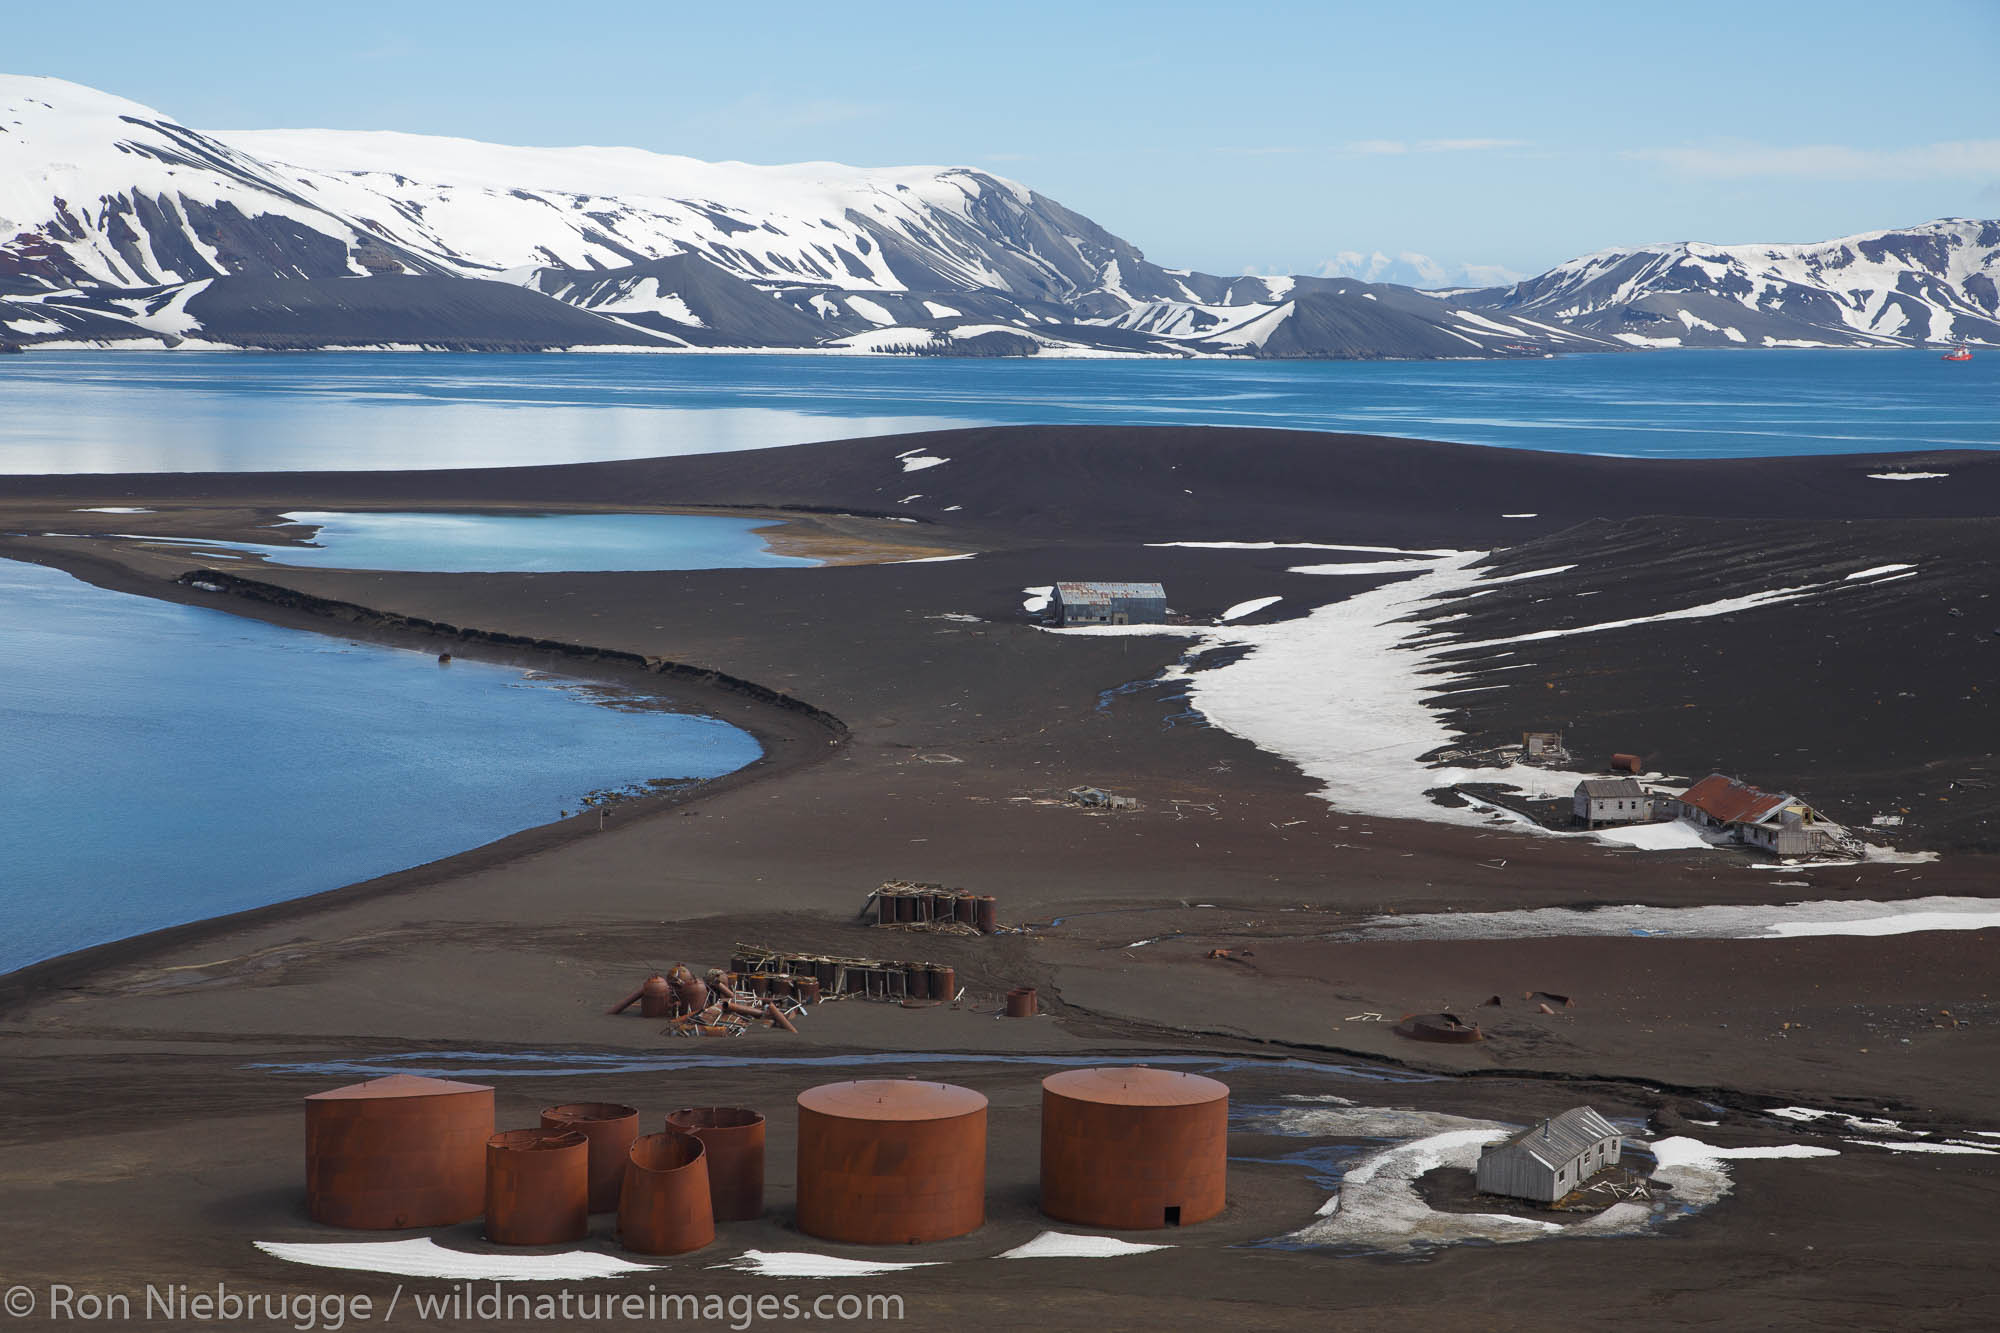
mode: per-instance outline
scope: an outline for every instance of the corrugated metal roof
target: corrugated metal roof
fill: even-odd
[[[1059,582],[1055,587],[1057,597],[1066,605],[1107,605],[1114,600],[1141,599],[1165,600],[1163,584],[1148,582]]]
[[[1610,799],[1643,798],[1645,794],[1643,787],[1633,778],[1614,779],[1606,778],[1583,779],[1579,786],[1584,795],[1591,799]]]
[[[1551,1169],[1559,1169],[1608,1138],[1622,1137],[1622,1132],[1591,1107],[1581,1106],[1564,1112],[1524,1131],[1487,1151],[1519,1147]]]
[[[1679,800],[1724,823],[1758,823],[1794,798],[1786,795],[1767,792],[1721,774],[1712,774],[1683,793]]]

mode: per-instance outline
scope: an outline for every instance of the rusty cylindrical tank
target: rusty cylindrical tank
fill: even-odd
[[[674,988],[664,976],[656,974],[647,978],[641,987],[640,1010],[642,1016],[648,1018],[660,1018],[672,1016],[674,1001]]]
[[[954,897],[954,917],[958,924],[976,927],[978,918],[978,898],[968,893],[960,893]]]
[[[904,994],[906,998],[924,1000],[929,999],[929,972],[926,966],[918,964],[909,964],[904,969]]]
[[[929,969],[930,977],[930,989],[932,998],[948,1003],[955,998],[957,990],[955,969],[941,965],[931,965]]]
[[[902,1244],[941,1240],[971,1232],[983,1224],[986,1159],[987,1098],[976,1092],[954,1085],[906,1080],[866,1080],[823,1085],[799,1094],[797,1173],[798,1225],[802,1231],[822,1239],[861,1244]]]
[[[574,1130],[583,1134],[588,1141],[589,1210],[593,1213],[612,1212],[617,1208],[629,1147],[639,1134],[639,1112],[632,1106],[607,1103],[579,1103],[544,1108],[540,1116],[541,1128]]]
[[[895,899],[891,894],[878,892],[876,899],[877,915],[877,921],[884,924],[893,923],[896,919],[896,908]]]
[[[309,1096],[305,1100],[307,1205],[311,1218],[327,1225],[365,1229],[394,1229],[451,1225],[481,1216],[485,1203],[485,1143],[495,1127],[492,1087],[398,1074]]]
[[[536,1129],[512,1130],[491,1135],[486,1144],[486,1238],[497,1244],[526,1246],[560,1244],[584,1238],[589,1228],[589,1139],[574,1129]]]
[[[914,897],[905,893],[898,893],[894,900],[895,921],[900,922],[913,922],[916,918],[916,901]]]
[[[700,1107],[679,1109],[666,1117],[666,1129],[699,1138],[703,1143],[714,1218],[717,1222],[751,1220],[763,1216],[764,1205],[766,1118],[754,1109],[726,1107]]]
[[[714,1241],[714,1220],[704,1144],[699,1139],[677,1131],[640,1136],[630,1147],[618,1214],[619,1241],[627,1250],[650,1255],[679,1254],[702,1248]]]
[[[1035,1016],[1038,1012],[1038,996],[1034,987],[1019,987],[1010,990],[1006,997],[1005,1015],[1010,1018],[1022,1018]]]
[[[1620,753],[1611,755],[1610,766],[1613,771],[1621,771],[1636,775],[1643,773],[1644,769],[1643,761],[1640,756]]]
[[[1198,1075],[1139,1067],[1072,1069],[1044,1078],[1041,1149],[1041,1210],[1052,1219],[1081,1225],[1128,1230],[1199,1223],[1220,1214],[1226,1204],[1228,1086]]]
[[[817,1004],[820,998],[820,984],[817,976],[802,976],[794,979],[795,996],[802,1004],[811,1005]]]
[[[984,934],[996,933],[998,929],[997,912],[997,902],[993,895],[980,895],[977,900],[976,913],[977,929]]]

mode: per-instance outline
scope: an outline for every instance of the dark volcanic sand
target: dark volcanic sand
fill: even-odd
[[[232,571],[383,612],[708,666],[822,707],[852,730],[842,745],[747,698],[721,699],[727,717],[825,752],[674,803],[616,813],[607,832],[559,827],[377,884],[96,953],[20,977],[0,1023],[0,1215],[11,1220],[7,1281],[136,1287],[163,1279],[386,1295],[395,1281],[280,1265],[249,1248],[253,1239],[370,1239],[313,1227],[301,1214],[297,1097],[344,1080],[245,1068],[420,1050],[690,1052],[646,1023],[600,1013],[654,967],[723,962],[735,941],[952,962],[968,990],[966,1010],[827,1005],[796,1038],[764,1033],[698,1047],[729,1058],[903,1050],[1086,1055],[1370,1053],[1463,1077],[1397,1085],[1248,1066],[1227,1074],[1240,1106],[1302,1091],[1522,1123],[1581,1101],[1720,1143],[1826,1142],[1840,1157],[1737,1164],[1735,1194],[1649,1240],[1454,1248],[1418,1265],[1240,1245],[1301,1227],[1327,1197],[1299,1168],[1237,1162],[1229,1214],[1154,1255],[1111,1261],[973,1262],[1034,1236],[1035,1067],[941,1061],[922,1069],[993,1095],[991,1220],[977,1236],[913,1256],[964,1261],[831,1289],[902,1290],[912,1318],[961,1326],[1547,1328],[1556,1307],[1634,1327],[1989,1328],[2000,1165],[1992,1157],[1893,1155],[1773,1122],[1758,1110],[1789,1103],[1881,1114],[1958,1133],[2000,1127],[1993,1110],[1993,932],[1788,941],[1592,940],[1343,943],[1327,936],[1378,911],[1990,893],[1994,861],[1967,850],[1930,865],[1808,872],[1809,889],[1775,887],[1720,855],[1639,856],[1572,841],[1330,813],[1292,767],[1215,728],[1163,723],[1179,706],[1146,689],[1098,700],[1174,660],[1178,640],[1060,640],[1019,621],[1019,588],[1067,577],[1160,577],[1190,614],[1277,592],[1290,614],[1378,582],[1284,574],[1337,553],[1143,549],[1142,540],[1273,539],[1430,547],[1538,542],[1502,559],[1580,568],[1487,614],[1540,627],[1533,598],[1596,591],[1609,619],[1648,612],[1676,578],[1754,579],[1755,590],[1910,559],[1934,576],[1868,592],[1838,624],[1755,613],[1548,642],[1532,661],[1560,685],[1572,738],[1661,751],[1666,766],[1731,765],[1834,806],[1900,790],[1929,760],[1961,776],[1994,748],[1973,644],[1978,594],[1989,591],[2000,473],[1987,454],[1661,464],[1269,432],[1017,430],[517,472],[8,479],[0,528],[246,534],[261,512],[346,505],[814,507],[918,517],[920,525],[828,520],[832,531],[985,552],[974,561],[801,570],[565,575],[415,575],[270,568]],[[670,1271],[663,1289],[734,1292],[793,1288],[707,1267],[749,1248],[830,1250],[788,1230],[792,1096],[825,1072],[747,1064],[695,1072],[497,1078],[504,1126],[559,1100],[750,1103],[772,1114],[772,1214]],[[1067,921],[1029,936],[924,939],[853,924],[867,890],[885,878],[938,879],[997,894],[1005,921]],[[0,538],[0,551],[161,595],[190,562],[118,543]],[[1352,1014],[1434,1009],[1447,1002],[1494,1034],[1473,1048],[1415,1046]],[[1991,789],[1954,787],[1952,815],[1911,827],[1916,845],[1975,847],[1989,834]],[[1544,713],[1516,686],[1486,694],[1461,723],[1498,739]],[[1085,780],[1144,797],[1137,815],[1087,815],[1047,799]],[[990,1017],[1007,986],[1038,984],[1049,1016],[1023,1024]],[[345,632],[379,630],[228,599],[229,609]],[[1529,988],[1571,993],[1578,1004],[1550,1019],[1517,998]],[[1305,1145],[1244,1133],[1232,1150],[1247,1160]],[[892,456],[919,445],[953,463],[906,476]],[[73,515],[95,503],[173,506],[158,516]],[[1952,471],[1951,484],[1870,482],[1889,470]],[[1696,1099],[1725,1108],[1718,1129],[1685,1126]],[[1669,693],[1701,664],[1699,708]],[[1215,946],[1254,950],[1248,964],[1202,958]]]

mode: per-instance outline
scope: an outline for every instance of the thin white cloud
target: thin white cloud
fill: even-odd
[[[1741,142],[1711,147],[1650,148],[1625,151],[1624,157],[1657,162],[1688,175],[1732,179],[1771,177],[1846,180],[1984,176],[2000,172],[2000,138],[1941,142],[1898,149],[1871,149],[1840,145],[1776,146]]]
[[[1392,139],[1373,139],[1350,141],[1342,146],[1344,152],[1367,155],[1396,155],[1414,153],[1489,151],[1529,147],[1528,141],[1496,138],[1440,138],[1411,141]]]
[[[1415,151],[1431,152],[1490,151],[1527,147],[1529,141],[1495,138],[1465,138],[1461,139],[1432,139],[1420,141],[1415,145]]]

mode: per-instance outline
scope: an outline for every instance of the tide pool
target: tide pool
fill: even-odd
[[[106,591],[38,566],[0,559],[0,810],[0,972],[115,938],[315,893],[447,856],[577,810],[586,793],[659,779],[713,778],[753,762],[762,752],[750,734],[717,719],[647,707],[642,695],[462,659],[441,667],[434,656],[272,626],[215,610]]]

